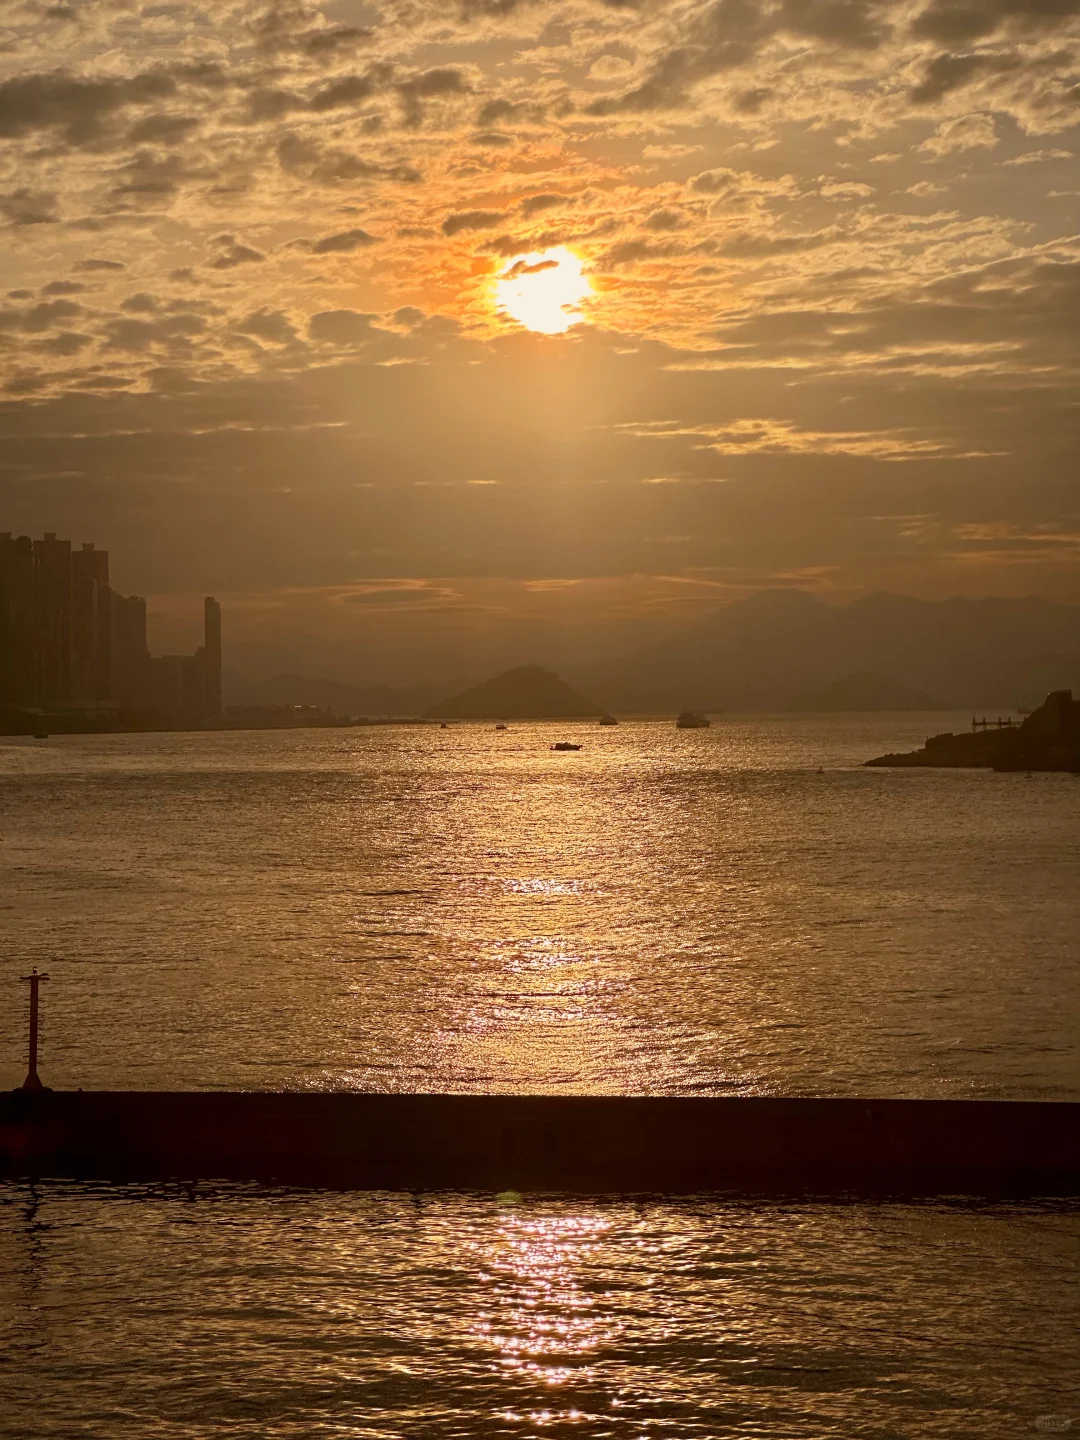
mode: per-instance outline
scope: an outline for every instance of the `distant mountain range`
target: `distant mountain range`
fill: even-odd
[[[802,692],[789,701],[785,709],[790,712],[918,712],[950,709],[935,697],[875,673],[855,673],[815,690]]]
[[[460,689],[462,684],[401,686],[358,686],[339,681],[288,673],[279,674],[264,680],[252,680],[227,671],[223,677],[224,702],[228,705],[313,705],[345,716],[396,717],[420,715],[433,704]]]
[[[1080,694],[1080,607],[1027,598],[935,601],[878,593],[835,607],[801,590],[768,590],[721,608],[718,612],[659,643],[602,664],[559,667],[570,683],[606,710],[673,714],[681,710],[773,711],[808,707],[807,695],[875,677],[877,698],[858,706],[818,696],[811,708],[894,708],[885,704],[888,686],[900,709],[934,706],[1003,708],[1038,706],[1050,691],[1071,688]],[[225,675],[226,703],[327,706],[342,715],[420,716],[467,685],[361,686],[289,673],[260,681]],[[909,692],[919,692],[920,706],[914,707]]]
[[[878,593],[838,607],[798,590],[768,590],[729,605],[659,645],[651,645],[605,667],[571,676],[609,710],[672,711],[684,708],[765,711],[782,710],[804,692],[822,689],[853,674],[872,673],[953,707],[1038,705],[1052,689],[1080,687],[1080,608],[1032,598],[929,601]]]

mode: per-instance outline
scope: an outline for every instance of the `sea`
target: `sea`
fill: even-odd
[[[863,768],[864,760],[970,724],[970,715],[717,716],[708,730],[676,731],[670,719],[585,723],[406,725],[307,730],[0,739],[0,1089],[20,1084],[25,1073],[26,985],[31,966],[49,975],[42,987],[42,1079],[53,1087],[1080,1099],[1080,776]],[[664,1440],[698,1437],[968,1437],[1080,1432],[1080,1208],[1070,1202],[756,1203],[714,1197],[325,1193],[228,1184],[117,1186],[40,1182],[0,1184],[0,1436],[23,1437],[563,1437]]]

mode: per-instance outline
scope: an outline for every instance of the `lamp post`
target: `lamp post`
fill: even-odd
[[[40,982],[49,978],[47,974],[39,974],[35,966],[30,975],[20,978],[30,984],[30,1013],[28,1073],[22,1088],[26,1090],[38,1091],[44,1088],[37,1072],[39,1013],[39,990]]]

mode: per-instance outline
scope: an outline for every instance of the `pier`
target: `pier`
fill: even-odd
[[[19,1090],[0,1095],[0,1177],[125,1181],[224,1180],[342,1189],[694,1194],[714,1191],[751,1196],[833,1197],[959,1195],[1001,1197],[1080,1195],[1080,1103],[974,1100],[554,1096],[297,1092],[76,1092]]]

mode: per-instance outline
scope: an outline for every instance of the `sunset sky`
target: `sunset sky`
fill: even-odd
[[[464,669],[468,655],[525,661],[559,649],[582,656],[653,636],[763,586],[794,585],[840,600],[877,588],[924,596],[1029,594],[1080,601],[1080,0],[687,0],[683,3],[495,0],[305,3],[0,3],[0,386],[0,528],[92,539],[111,550],[116,584],[151,596],[157,644],[186,643],[205,591],[222,597],[234,654],[377,680]]]

